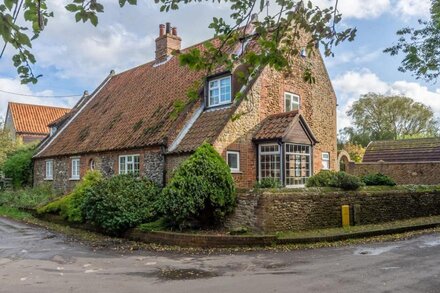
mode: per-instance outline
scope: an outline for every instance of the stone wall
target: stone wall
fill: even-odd
[[[350,205],[353,211],[356,205],[356,214],[357,224],[374,224],[397,220],[436,215],[440,215],[440,192],[417,192],[397,191],[369,192],[328,192],[324,193],[316,192],[289,191],[273,193],[269,192],[255,193],[249,192],[240,195],[237,208],[234,213],[226,222],[226,227],[231,228],[243,226],[248,227],[255,231],[273,232],[280,231],[297,231],[321,228],[340,227],[342,219],[341,214],[341,205]]]
[[[418,162],[410,163],[406,162],[396,163],[379,162],[375,163],[356,163],[350,162],[348,165],[348,173],[359,176],[368,174],[369,173],[381,173],[389,176],[395,180],[397,184],[426,184],[430,185],[435,184],[440,184],[440,162]]]
[[[93,159],[95,166],[95,170],[99,170],[106,177],[110,177],[119,173],[119,156],[122,155],[140,154],[140,175],[148,178],[163,186],[164,182],[164,176],[165,160],[160,148],[146,148],[144,149],[137,149],[121,151],[103,152],[92,154],[86,154],[75,156],[80,158],[80,177],[81,179],[90,168],[90,164]],[[55,191],[61,193],[66,193],[70,192],[78,181],[71,179],[71,156],[50,158],[53,162],[53,180],[45,180],[45,171],[46,159],[41,158],[34,160],[34,187],[43,183],[51,183]]]

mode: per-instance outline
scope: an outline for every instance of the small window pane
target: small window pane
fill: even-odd
[[[231,78],[232,77],[229,76],[221,78],[209,82],[209,92],[208,90],[209,96],[208,100],[209,102],[209,106],[213,106],[225,104],[230,103],[232,99],[231,98]]]
[[[227,162],[232,172],[233,171],[239,171],[240,168],[239,163],[239,152],[227,152]]]

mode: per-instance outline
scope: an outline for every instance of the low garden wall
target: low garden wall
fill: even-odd
[[[342,219],[341,212],[341,205],[350,205],[356,225],[367,224],[375,224],[398,220],[436,215],[440,215],[440,191],[415,191],[405,190],[367,191],[347,192],[343,191],[327,192],[292,191],[284,190],[278,191],[247,192],[239,194],[238,204],[234,214],[230,216],[226,223],[227,228],[247,227],[254,231],[263,231],[267,233],[279,231],[295,231],[335,227],[340,227]]]
[[[381,173],[391,177],[398,184],[440,184],[440,162],[386,162],[358,163],[350,162],[346,168],[347,172],[353,175],[360,176],[372,173]]]

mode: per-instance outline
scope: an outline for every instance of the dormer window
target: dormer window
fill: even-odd
[[[208,107],[212,107],[231,103],[231,76],[224,77],[209,80],[208,85]]]
[[[56,126],[52,126],[51,128],[50,126],[50,136],[52,136],[56,133],[57,129],[57,127]]]
[[[285,112],[287,112],[295,110],[299,110],[300,106],[300,97],[297,95],[287,92],[284,93],[285,107]]]

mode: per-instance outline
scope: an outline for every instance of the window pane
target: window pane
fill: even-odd
[[[236,153],[228,153],[227,161],[230,168],[236,170],[238,169],[238,154]]]

